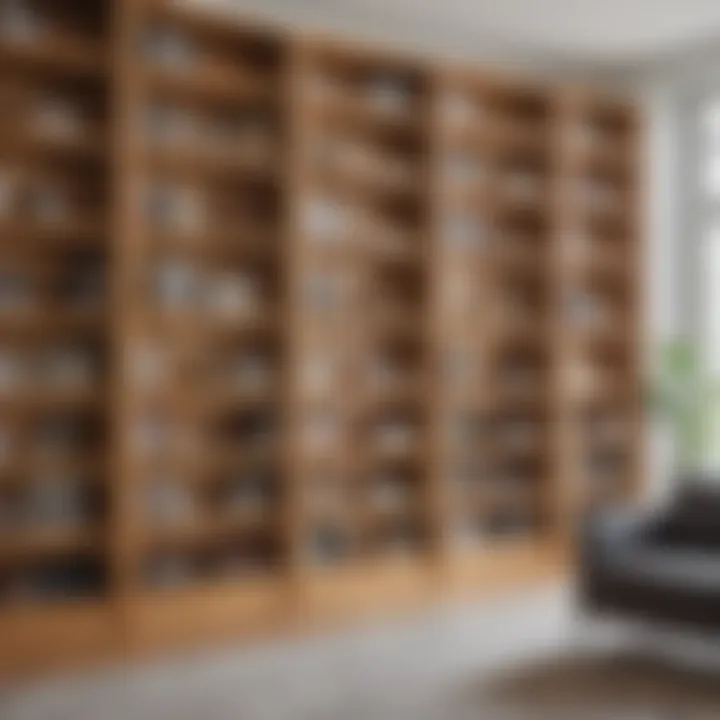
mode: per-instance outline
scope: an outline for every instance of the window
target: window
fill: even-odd
[[[701,107],[701,143],[700,147],[702,160],[703,190],[706,199],[720,201],[720,100],[714,100]]]
[[[709,377],[720,379],[720,98],[700,105],[700,126],[697,146],[700,176],[700,195],[697,209],[698,235],[700,242],[699,252],[697,257],[699,282],[698,313],[702,359],[705,372]],[[720,443],[713,440],[720,437],[720,402],[716,406],[712,405],[706,419],[709,436],[713,441],[705,444],[705,463],[711,468],[720,468]]]

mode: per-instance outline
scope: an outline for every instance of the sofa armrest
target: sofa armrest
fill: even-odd
[[[603,555],[654,536],[660,530],[661,522],[658,516],[645,512],[617,510],[598,514],[584,520],[581,526],[581,546],[583,551],[588,551],[593,555]]]
[[[615,574],[614,569],[625,553],[657,533],[659,521],[655,515],[629,510],[619,510],[615,509],[592,515],[582,521],[579,531],[579,565],[577,569],[575,589],[580,606],[587,610],[594,610],[607,605],[608,597],[614,597],[613,587]]]
[[[596,515],[585,520],[581,526],[580,535],[580,576],[587,578],[599,573],[616,557],[623,554],[636,547],[658,538],[662,535],[665,519],[664,515],[654,512],[631,510],[616,510]]]

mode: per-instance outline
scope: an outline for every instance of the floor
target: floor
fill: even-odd
[[[716,720],[720,715],[720,673],[662,659],[663,652],[649,654],[640,637],[618,627],[590,625],[573,612],[570,594],[564,587],[549,587],[473,607],[447,608],[400,622],[336,636],[270,644],[253,649],[104,673],[82,679],[57,681],[0,695],[1,720],[276,720],[588,720]]]

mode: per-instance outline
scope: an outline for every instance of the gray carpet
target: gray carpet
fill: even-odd
[[[561,588],[549,588],[470,608],[449,608],[403,621],[336,636],[267,644],[257,648],[163,663],[18,689],[0,696],[1,720],[262,720],[535,720],[717,720],[720,716],[720,671],[689,669],[687,663],[663,660],[660,653],[638,652],[638,639],[621,628],[588,626],[574,618],[567,593]]]

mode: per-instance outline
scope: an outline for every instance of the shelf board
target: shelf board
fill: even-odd
[[[260,337],[271,337],[278,333],[283,308],[268,306],[258,311],[250,313],[222,314],[207,310],[188,308],[165,309],[155,308],[147,313],[147,326],[159,335],[171,341],[175,340],[189,342],[194,340],[206,342],[214,338],[227,340]]]
[[[510,444],[500,442],[494,444],[492,450],[487,452],[488,457],[493,461],[504,461],[508,460],[519,461],[542,461],[548,458],[550,453],[547,447],[547,440],[543,438],[524,447],[514,447]]]
[[[285,579],[287,572],[283,564],[279,563],[246,568],[241,571],[220,571],[216,574],[200,574],[185,578],[179,583],[166,586],[160,585],[153,586],[152,583],[145,583],[141,591],[143,601],[154,604],[170,603],[170,607],[177,609],[186,599],[193,598],[215,599],[229,592],[234,593],[238,601],[245,593],[249,594],[264,587],[276,586]],[[238,610],[241,605],[235,605],[235,621],[243,615]]]
[[[94,248],[102,248],[102,242],[108,234],[108,230],[105,224],[99,220],[89,217],[79,218],[60,223],[46,224],[33,221],[29,219],[0,219],[0,248],[14,249],[19,245],[29,249],[39,245],[37,249]]]
[[[67,528],[32,529],[4,532],[0,536],[0,562],[18,562],[30,558],[56,558],[64,556],[85,555],[91,555],[104,552],[105,534],[97,529],[88,527],[78,528]]]
[[[427,462],[429,450],[426,445],[414,444],[412,447],[400,452],[388,452],[372,446],[367,447],[363,450],[359,451],[359,455],[364,457],[362,464],[366,467],[376,468],[380,467],[389,468],[420,468]]]
[[[513,391],[503,390],[502,387],[496,385],[485,390],[485,405],[486,409],[496,411],[504,409],[515,409],[522,408],[527,409],[548,407],[551,401],[551,395],[548,380],[546,382],[531,390],[523,391]]]
[[[0,484],[24,484],[33,482],[33,478],[45,476],[49,473],[56,473],[81,478],[81,482],[98,480],[102,482],[108,473],[109,463],[101,457],[92,455],[72,457],[54,455],[45,457],[41,454],[35,453],[23,453],[23,457],[0,464]]]
[[[549,158],[554,129],[552,123],[548,121],[515,121],[494,113],[488,123],[487,134],[495,155],[504,155],[510,153],[542,158]]]
[[[632,270],[628,265],[627,256],[619,252],[613,252],[608,249],[593,248],[576,259],[567,261],[565,271],[568,279],[580,279],[617,281],[621,285],[626,285]]]
[[[570,117],[592,122],[601,118],[614,120],[621,123],[623,127],[620,134],[631,134],[637,129],[641,116],[639,109],[633,103],[630,96],[601,91],[596,88],[581,86],[563,88],[562,99],[566,112]]]
[[[328,127],[341,127],[345,129],[354,129],[367,132],[420,137],[426,133],[428,126],[423,113],[410,110],[402,112],[388,112],[373,106],[371,102],[349,94],[333,94],[325,98],[308,101],[308,113],[313,123]]]
[[[53,135],[24,128],[19,131],[7,133],[0,139],[0,145],[4,158],[32,166],[34,170],[43,161],[71,163],[71,168],[77,172],[80,162],[94,164],[104,162],[109,155],[110,147],[109,139],[102,131],[94,129],[84,129],[79,133],[71,135]]]
[[[56,410],[99,408],[106,404],[107,398],[105,392],[99,389],[83,389],[58,391],[34,392],[0,393],[0,411],[6,415],[10,413],[18,415],[23,415],[51,409]]]
[[[217,77],[213,72],[195,71],[173,71],[156,68],[149,68],[142,73],[147,95],[152,98],[200,106],[211,106],[223,108],[244,108],[250,106],[271,106],[279,102],[279,89],[274,82],[262,77],[253,77],[248,73],[242,74],[231,80],[225,77]]]
[[[279,533],[282,525],[278,517],[278,513],[274,513],[274,518],[268,523],[268,517],[260,517],[253,519],[220,515],[178,525],[161,525],[153,526],[152,520],[146,520],[144,533],[145,537],[143,544],[146,549],[196,547],[219,543],[240,537],[270,536]]]
[[[451,126],[444,125],[439,129],[440,139],[444,154],[450,153],[454,155],[460,153],[476,158],[482,158],[490,154],[492,150],[491,135],[491,128],[483,121],[478,124],[467,124]]]
[[[85,79],[99,80],[107,77],[109,66],[108,58],[105,52],[105,45],[75,38],[47,37],[34,42],[14,42],[4,39],[0,40],[0,67],[8,68],[15,72],[19,72]]]
[[[202,258],[230,261],[269,262],[274,263],[279,261],[280,247],[280,232],[276,228],[250,225],[236,228],[209,228],[205,231],[177,232],[159,229],[151,232],[150,242],[153,246]]]
[[[621,382],[617,384],[611,383],[610,387],[604,385],[595,391],[580,393],[569,391],[563,394],[563,401],[571,413],[580,414],[588,411],[618,408],[627,408],[629,403],[640,407],[642,400],[641,389],[635,384],[629,382],[626,384]]]
[[[423,520],[423,515],[426,510],[426,503],[421,490],[413,494],[417,495],[401,505],[390,507],[376,507],[372,501],[366,498],[362,503],[361,516],[361,521],[363,532],[371,534],[380,530],[394,527],[400,524],[411,523],[416,525]]]
[[[359,403],[365,411],[375,412],[384,409],[407,407],[413,405],[423,405],[427,403],[430,396],[430,388],[426,382],[411,383],[395,384],[394,387],[376,391],[368,390],[363,391],[359,399]]]
[[[568,152],[566,170],[574,176],[580,176],[596,172],[616,178],[620,182],[624,183],[631,179],[635,169],[635,159],[632,154],[630,145],[626,142],[606,142],[602,146],[575,148]]]
[[[503,246],[500,242],[490,248],[487,254],[487,261],[492,264],[493,269],[505,274],[510,273],[514,274],[519,273],[525,275],[538,275],[542,276],[548,272],[549,264],[543,243],[538,243],[537,247],[520,249]]]
[[[198,458],[192,466],[201,477],[207,477],[211,475],[221,475],[227,472],[246,468],[269,467],[276,467],[283,451],[283,444],[279,441],[263,446],[253,448],[246,444],[238,444],[238,447],[231,448],[215,447],[202,458]]]
[[[70,333],[87,332],[97,333],[105,331],[107,327],[107,315],[105,309],[52,309],[48,308],[34,310],[0,311],[0,332],[15,336],[29,336],[47,334],[54,336]]]
[[[255,391],[246,391],[226,387],[214,389],[207,388],[199,390],[196,397],[189,400],[189,404],[193,409],[194,414],[205,419],[211,416],[238,410],[262,408],[266,407],[271,408],[280,406],[283,396],[282,390],[278,388]]]
[[[383,197],[391,196],[395,198],[414,200],[420,200],[427,191],[422,177],[423,173],[422,168],[411,178],[401,181],[397,181],[382,177],[382,173],[352,173],[340,170],[325,170],[321,169],[315,171],[315,183],[321,187],[328,187],[345,197],[349,196],[359,201],[374,201],[378,196]]]
[[[515,321],[504,324],[493,323],[490,335],[493,344],[505,347],[509,345],[519,345],[526,347],[531,345],[540,348],[549,346],[551,341],[548,331],[548,323],[543,319],[539,319],[535,323],[531,320],[519,322]]]
[[[426,334],[425,319],[420,309],[415,313],[396,311],[391,307],[386,310],[376,311],[367,321],[367,331],[369,338],[380,340],[386,340],[390,338],[421,338]]]
[[[184,452],[182,448],[168,452],[158,457],[145,460],[140,459],[137,464],[138,471],[148,475],[154,472],[172,473],[198,484],[213,484],[217,479],[226,478],[229,474],[250,470],[276,470],[282,461],[283,446],[280,442],[254,447],[249,443],[238,442],[235,446],[228,446],[222,443],[213,443],[208,440],[204,452]]]
[[[176,178],[195,180],[239,178],[265,182],[277,182],[281,177],[275,164],[267,162],[250,161],[235,157],[230,153],[215,155],[201,151],[191,152],[187,148],[177,149],[156,147],[149,148],[146,156],[148,169],[155,174],[169,174]]]
[[[501,191],[493,195],[492,202],[498,214],[504,218],[515,216],[526,217],[530,216],[539,220],[549,219],[553,214],[552,197],[548,191],[543,191],[535,197],[529,197],[525,198],[517,197],[513,197]]]
[[[445,182],[439,193],[443,207],[459,212],[476,215],[489,213],[493,206],[493,198],[490,191],[490,185],[484,181],[467,183]]]
[[[631,346],[631,341],[624,323],[618,322],[614,322],[595,327],[588,327],[566,326],[565,333],[565,342],[568,349],[584,354],[592,354],[609,350],[613,352]]]
[[[408,233],[408,241],[404,242],[402,247],[390,247],[379,243],[375,245],[370,241],[360,243],[361,249],[359,253],[364,261],[368,261],[380,265],[403,267],[423,268],[430,258],[425,238],[416,233]]]

